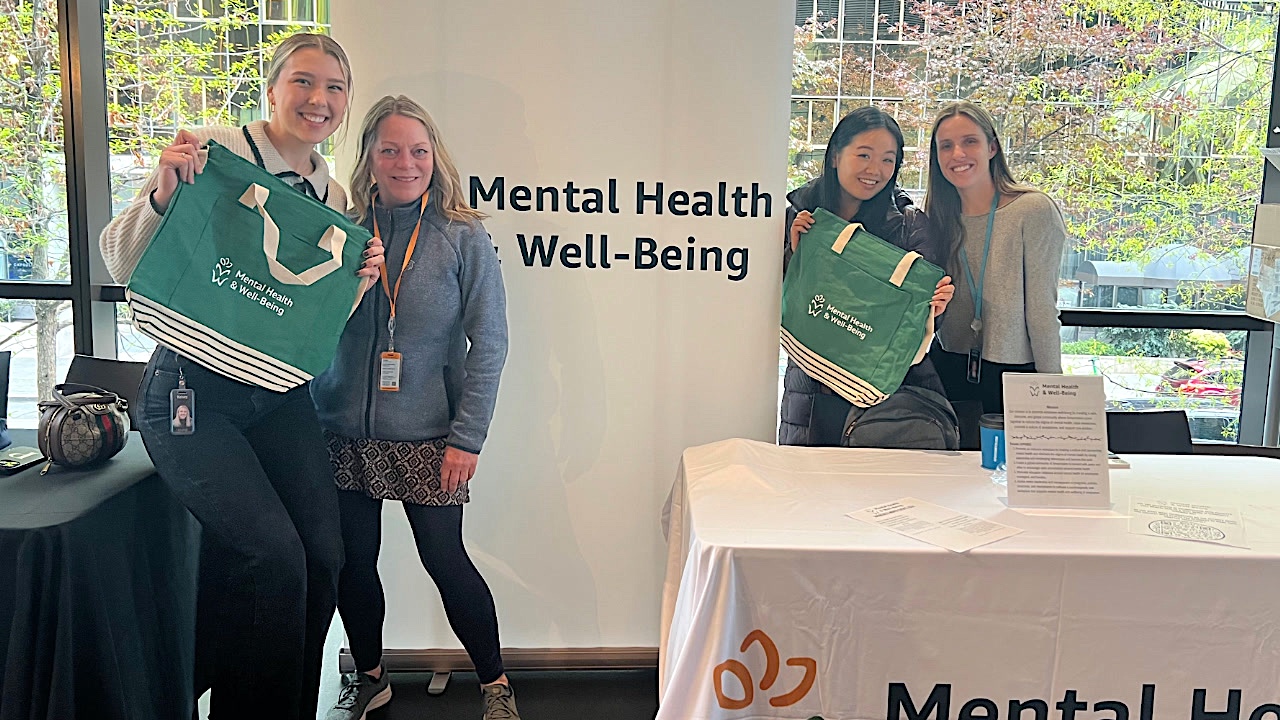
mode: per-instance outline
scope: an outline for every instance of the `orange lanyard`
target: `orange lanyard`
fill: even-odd
[[[422,221],[427,206],[428,198],[424,192],[421,202],[420,216],[412,234],[403,259],[401,268],[393,291],[390,286],[385,272],[380,273],[381,284],[390,304],[390,315],[388,323],[390,350],[394,351],[394,343],[396,308],[396,302],[404,275],[410,264],[418,239]],[[371,200],[374,235],[381,238],[376,217],[376,207],[377,195],[375,194]]]

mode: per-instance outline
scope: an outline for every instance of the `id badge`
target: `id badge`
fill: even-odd
[[[179,387],[170,392],[170,401],[171,435],[192,435],[195,431],[195,393],[191,388]]]
[[[400,389],[401,363],[402,357],[400,353],[392,351],[382,352],[380,357],[379,390],[397,393]]]
[[[978,384],[981,378],[981,347],[974,347],[969,351],[967,365],[967,371],[966,378],[969,383]]]

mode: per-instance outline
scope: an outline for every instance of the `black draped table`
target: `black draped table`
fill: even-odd
[[[195,603],[199,540],[198,525],[156,476],[140,437],[133,432],[124,450],[106,464],[91,469],[71,470],[54,466],[42,477],[44,462],[13,476],[0,475],[0,720],[70,720],[74,718],[185,720],[192,715]],[[14,445],[36,446],[34,431],[15,431]]]

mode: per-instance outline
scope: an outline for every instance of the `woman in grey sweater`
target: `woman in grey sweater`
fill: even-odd
[[[492,417],[508,345],[504,289],[496,253],[476,211],[466,204],[459,176],[428,113],[410,98],[386,96],[373,105],[363,121],[350,187],[354,217],[383,239],[387,259],[379,287],[368,292],[347,324],[332,367],[312,382],[312,393],[327,440],[337,482],[346,562],[339,578],[338,606],[357,667],[327,719],[358,720],[391,699],[391,686],[381,663],[385,603],[377,567],[383,500],[400,500],[410,523],[422,562],[440,592],[449,623],[471,658],[482,686],[486,720],[518,717],[501,659],[496,612],[491,592],[467,554],[462,541],[462,509]]]
[[[933,126],[926,210],[933,235],[948,251],[947,271],[957,278],[955,295],[937,334],[942,351],[931,353],[951,402],[981,401],[984,413],[1000,413],[1003,408],[1001,375],[1005,372],[1061,373],[1060,326],[1057,305],[1058,276],[1066,238],[1065,224],[1053,199],[1030,186],[1018,184],[1011,174],[990,113],[963,100],[943,107]]]

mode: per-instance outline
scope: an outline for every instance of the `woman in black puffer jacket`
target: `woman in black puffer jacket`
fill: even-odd
[[[929,237],[927,217],[897,188],[896,180],[903,157],[903,137],[895,119],[872,105],[849,112],[836,127],[827,145],[823,175],[788,194],[787,233],[784,248],[784,273],[801,238],[813,222],[811,211],[821,207],[848,221],[862,223],[867,231],[905,250],[918,252],[931,263],[945,267],[944,251]],[[837,446],[850,404],[792,362],[787,363],[777,442],[784,445]],[[929,357],[909,369],[902,385],[917,385],[944,395],[944,389]],[[936,316],[942,313],[955,290],[949,277],[942,280],[932,302]]]

